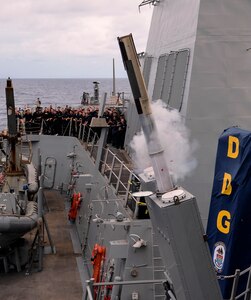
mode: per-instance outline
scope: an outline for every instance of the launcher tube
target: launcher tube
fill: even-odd
[[[136,107],[139,117],[148,148],[148,152],[151,159],[157,185],[157,187],[160,193],[164,193],[172,189],[173,185],[166,162],[164,156],[164,151],[159,140],[154,119],[153,117],[149,99],[144,80],[140,69],[140,65],[137,54],[132,35],[131,34],[123,37],[118,37],[118,40],[121,52],[124,65],[127,72],[128,77],[131,87]]]

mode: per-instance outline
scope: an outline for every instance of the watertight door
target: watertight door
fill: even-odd
[[[44,178],[43,187],[46,188],[53,188],[54,184],[55,175],[56,169],[56,159],[52,157],[47,157],[45,161],[44,172]]]

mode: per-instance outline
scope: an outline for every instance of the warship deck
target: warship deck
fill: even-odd
[[[45,201],[48,211],[45,216],[56,253],[54,254],[45,254],[43,258],[43,269],[40,273],[33,268],[28,276],[25,269],[20,272],[11,269],[8,273],[0,272],[0,298],[8,300],[24,299],[29,300],[49,299],[58,300],[78,300],[83,298],[83,291],[81,281],[81,274],[79,271],[78,264],[81,263],[81,250],[74,236],[74,226],[68,222],[67,215],[67,209],[65,203],[67,204],[65,197],[58,191],[52,191],[44,190]],[[45,232],[45,251],[50,248],[48,237]],[[27,237],[31,242],[34,238],[35,232],[31,232]]]

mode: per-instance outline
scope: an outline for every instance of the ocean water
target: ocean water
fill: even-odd
[[[99,79],[85,78],[83,79],[12,79],[12,83],[14,90],[15,106],[23,108],[26,106],[35,107],[36,98],[40,98],[43,107],[51,105],[54,107],[67,105],[72,106],[76,106],[81,104],[81,97],[84,92],[88,92],[91,97],[94,93],[94,88],[93,81],[100,81],[99,88],[100,97],[102,97],[106,91],[108,97],[112,94],[113,86],[113,82],[112,78],[101,78]],[[6,108],[6,99],[5,95],[6,79],[0,79],[0,131],[7,127]],[[131,91],[129,83],[127,78],[117,78],[115,88],[116,92],[124,92],[126,97],[130,97]]]

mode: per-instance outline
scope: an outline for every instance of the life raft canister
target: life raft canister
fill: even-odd
[[[95,244],[93,249],[92,254],[91,260],[93,265],[93,274],[94,282],[100,282],[100,274],[103,261],[104,263],[105,258],[106,248],[97,244]]]
[[[72,200],[71,207],[68,213],[68,217],[71,222],[75,222],[77,214],[77,212],[80,206],[81,202],[81,193],[74,193],[72,197]]]

